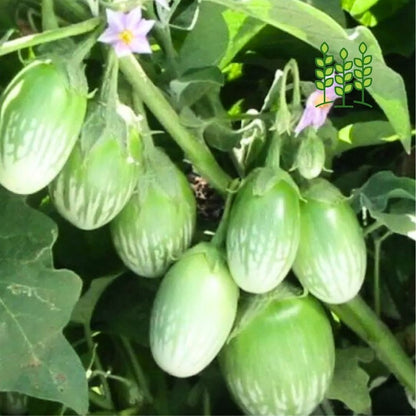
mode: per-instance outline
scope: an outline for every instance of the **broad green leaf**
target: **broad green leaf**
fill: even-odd
[[[57,228],[51,220],[39,212],[28,207],[22,198],[14,195],[0,188],[0,279],[0,391],[15,391],[39,398],[59,402],[81,414],[86,414],[88,407],[88,389],[85,371],[78,356],[63,336],[62,329],[69,321],[71,312],[80,294],[82,282],[76,274],[68,270],[54,270],[51,249],[57,237]]]
[[[365,414],[369,413],[371,406],[371,400],[369,392],[369,375],[360,367],[359,362],[367,363],[372,361],[374,357],[373,353],[369,348],[349,347],[349,348],[336,350],[336,359],[334,375],[330,386],[326,394],[327,399],[341,400],[349,408],[356,413]]]
[[[204,68],[218,65],[225,54],[227,50],[229,38],[228,28],[226,23],[222,14],[223,8],[217,5],[206,2],[201,3],[198,19],[194,28],[187,36],[180,49],[178,58],[180,75],[191,69]]]
[[[411,210],[406,213],[397,214],[391,213],[376,213],[373,215],[376,220],[383,224],[389,229],[393,232],[399,234],[406,236],[411,239],[416,240],[416,217],[414,213],[414,205]]]
[[[213,66],[211,67],[194,69],[188,71],[177,79],[172,80],[170,83],[170,89],[175,100],[179,108],[182,108],[186,106],[191,106],[210,90],[223,85],[224,81],[223,75],[217,67]]]
[[[379,0],[342,0],[342,6],[352,14],[352,15],[361,14],[368,10],[373,6],[378,3]]]
[[[411,201],[416,201],[415,190],[415,185],[416,183],[414,179],[405,177],[399,177],[390,171],[382,171],[375,174],[360,188],[354,191],[354,204],[356,208],[358,203],[360,208],[364,207],[371,211],[385,212],[388,204],[391,199],[407,199]]]
[[[265,23],[251,17],[246,14],[229,9],[224,9],[222,13],[223,18],[228,28],[228,35],[229,39],[227,47],[223,57],[219,65],[221,69],[225,68],[233,59],[242,48],[265,27]]]
[[[353,124],[349,124],[338,131],[338,142],[335,150],[335,154],[339,154],[343,152],[354,148],[359,147],[381,144],[384,144],[390,141],[398,140],[398,137],[394,135],[394,131],[389,122],[378,120],[376,121],[372,121],[358,122]]]
[[[246,1],[222,0],[206,0],[245,14],[284,31],[304,41],[319,50],[322,43],[326,39],[330,40],[332,50],[340,50],[344,48],[348,51],[352,59],[359,57],[359,46],[363,41],[367,45],[368,51],[373,57],[374,84],[367,90],[385,113],[403,144],[407,152],[409,152],[411,131],[409,113],[407,105],[407,98],[403,79],[385,64],[381,50],[376,39],[369,29],[362,27],[345,30],[335,21],[325,13],[305,3],[295,0],[250,0]]]

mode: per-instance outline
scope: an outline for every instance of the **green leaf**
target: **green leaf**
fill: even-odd
[[[334,60],[333,55],[328,55],[325,59],[325,65],[330,65],[332,64]]]
[[[416,181],[413,179],[405,177],[399,177],[390,171],[382,171],[375,174],[360,188],[353,192],[353,204],[356,210],[360,210],[364,207],[371,212],[383,212],[388,208],[388,204],[391,199],[405,199],[413,201],[416,201],[415,190]]]
[[[190,106],[200,99],[204,95],[209,91],[224,84],[224,77],[220,70],[217,67],[213,66],[211,67],[194,69],[188,71],[178,78],[171,81],[170,84],[170,89],[178,107],[181,109],[186,106]]]
[[[343,73],[344,69],[343,65],[339,64],[335,64],[335,70],[339,73]]]
[[[348,51],[344,48],[343,47],[340,51],[340,56],[342,60],[343,58],[343,60],[347,58],[348,56]]]
[[[363,88],[362,82],[361,81],[355,80],[354,83],[354,87],[359,91],[361,91]]]
[[[353,62],[351,61],[347,61],[344,66],[344,70],[347,71],[351,70],[352,66],[353,66]]]
[[[336,359],[334,375],[330,386],[326,394],[327,399],[341,400],[350,409],[355,413],[366,414],[370,414],[371,401],[368,384],[370,376],[360,367],[359,362],[369,363],[375,358],[373,353],[369,348],[349,347],[348,349],[336,349]]]
[[[324,63],[323,59],[321,58],[315,58],[315,65],[318,67],[323,68],[325,66]]]
[[[363,75],[362,70],[358,69],[356,69],[355,71],[354,69],[354,74],[355,78],[360,79],[364,78],[363,77]]]
[[[315,69],[315,76],[320,79],[324,78],[324,74],[323,70],[319,69]]]
[[[366,44],[363,41],[359,46],[359,52],[360,50],[361,54],[365,54],[367,50],[368,49]]]
[[[358,67],[362,67],[363,65],[363,63],[361,59],[359,58],[354,58],[354,64]]]
[[[340,87],[335,87],[335,92],[338,96],[342,97],[344,94],[343,89]]]
[[[185,39],[179,52],[178,61],[179,70],[181,75],[191,69],[200,68],[204,68],[218,65],[225,54],[227,50],[229,38],[227,25],[222,14],[223,8],[217,5],[207,2],[202,2],[199,13],[198,19],[193,30],[189,32]],[[200,47],[202,39],[204,47]]]
[[[367,65],[371,63],[372,61],[372,57],[373,56],[369,55],[365,57],[364,58],[364,65]]]
[[[365,79],[364,82],[364,84],[363,84],[365,88],[367,88],[371,86],[372,84],[372,80],[370,77],[369,79]]]
[[[372,69],[371,67],[368,67],[364,68],[363,74],[365,77],[370,75],[372,73]]]
[[[81,281],[77,275],[69,270],[54,270],[51,249],[57,237],[57,228],[51,220],[39,212],[27,207],[24,200],[0,188],[0,216],[2,220],[0,228],[0,322],[2,322],[2,340],[0,344],[0,391],[14,391],[47,400],[57,401],[81,414],[86,414],[88,407],[88,389],[85,371],[78,356],[62,334],[63,327],[68,323],[72,309],[80,294],[81,288]]]
[[[325,70],[325,76],[331,76],[333,74],[334,70],[334,68],[332,67],[327,67]]]
[[[343,76],[340,75],[336,75],[335,78],[336,83],[341,84],[341,86],[344,82]]]
[[[346,73],[344,79],[345,82],[349,82],[353,79],[353,75],[350,71],[349,73]]]
[[[221,69],[225,68],[230,63],[240,50],[266,26],[265,23],[259,20],[248,16],[244,13],[233,10],[227,8],[223,8],[222,16],[227,26],[229,39],[226,51],[219,65]]]
[[[261,196],[265,194],[269,190],[280,180],[280,176],[276,172],[276,171],[270,168],[267,167],[259,169],[259,170],[254,177],[253,194],[257,196]]]
[[[353,15],[361,14],[365,12],[378,3],[379,0],[342,0],[342,5],[344,9],[348,11]]]
[[[321,81],[315,81],[316,88],[319,90],[323,91],[325,87],[324,86],[323,82]]]
[[[358,147],[387,144],[385,143],[392,141],[392,137],[395,137],[395,140],[398,140],[398,136],[394,136],[394,131],[389,122],[376,120],[378,121],[368,121],[349,124],[338,131],[338,142],[335,150],[335,154],[339,154],[345,151]]]
[[[416,241],[416,216],[414,212],[414,203],[410,208],[407,212],[398,214],[394,213],[383,213],[375,212],[372,216],[379,222],[383,224],[391,231],[398,234],[403,235]]]
[[[391,69],[386,66],[381,49],[376,39],[370,30],[361,26],[346,30],[325,13],[303,2],[282,0],[252,0],[248,2],[229,0],[206,0],[206,2],[213,2],[250,16],[286,32],[309,44],[319,51],[323,39],[331,39],[331,48],[338,50],[345,48],[350,51],[352,59],[359,57],[359,46],[361,42],[365,42],[373,58],[373,70],[377,81],[367,90],[384,112],[399,136],[406,151],[410,150],[411,127],[405,87],[402,77]]]
[[[345,91],[344,89],[345,94],[346,94],[350,93],[353,89],[353,85],[351,84],[347,84],[345,87]]]
[[[327,88],[332,86],[334,81],[334,79],[333,78],[329,78],[325,80],[325,87]]]
[[[324,41],[321,45],[320,49],[323,54],[326,54],[328,52],[329,48],[327,43],[325,42]]]

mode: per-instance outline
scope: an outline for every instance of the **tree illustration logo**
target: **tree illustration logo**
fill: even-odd
[[[357,69],[354,70],[354,75],[355,79],[354,82],[354,86],[356,90],[361,91],[361,101],[354,101],[354,103],[361,104],[372,108],[372,105],[368,104],[364,99],[365,88],[371,86],[372,82],[372,78],[368,77],[372,74],[372,67],[368,65],[372,62],[372,55],[364,55],[367,51],[367,46],[363,41],[359,46],[359,50],[361,54],[361,58],[355,58],[354,62]]]
[[[372,69],[370,65],[372,61],[372,55],[366,55],[367,50],[367,46],[363,41],[359,46],[360,57],[353,60],[348,60],[349,54],[346,48],[342,48],[339,53],[339,59],[334,64],[334,56],[329,54],[329,47],[327,43],[323,42],[320,48],[323,57],[315,58],[316,69],[315,70],[315,75],[319,79],[315,81],[315,85],[318,90],[323,92],[323,101],[314,107],[317,107],[334,102],[328,99],[326,89],[332,87],[336,95],[342,99],[342,103],[334,107],[339,108],[353,108],[353,105],[346,103],[346,96],[353,91],[354,87],[357,91],[361,91],[361,100],[354,100],[354,103],[364,105],[371,108],[373,106],[365,101],[365,89],[371,86],[373,81],[371,77]]]
[[[333,84],[334,80],[332,76],[334,69],[332,65],[334,61],[333,55],[328,55],[327,53],[329,49],[327,42],[323,42],[320,48],[322,54],[322,58],[316,58],[315,61],[317,68],[315,72],[316,77],[320,80],[315,81],[315,85],[318,90],[323,91],[323,102],[316,105],[316,107],[334,102],[332,101],[326,101],[326,88],[331,87]]]

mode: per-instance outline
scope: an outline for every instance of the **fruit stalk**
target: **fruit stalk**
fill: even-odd
[[[337,316],[361,338],[370,345],[380,360],[413,395],[416,389],[414,374],[415,370],[412,362],[388,328],[376,315],[361,297],[357,296],[350,301],[344,304],[338,305],[327,305]]]
[[[135,91],[140,97],[144,103],[152,112],[162,125],[182,149],[201,174],[204,177],[209,181],[212,186],[218,190],[221,194],[226,195],[231,179],[222,169],[218,164],[207,146],[196,138],[182,125],[178,116],[164,96],[148,77],[136,59],[131,55],[120,59],[120,69]]]

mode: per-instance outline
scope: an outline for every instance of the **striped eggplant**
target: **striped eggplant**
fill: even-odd
[[[226,382],[235,400],[245,413],[255,415],[304,416],[310,414],[323,398],[333,376],[335,357],[334,343],[330,323],[318,301],[309,296],[274,298],[265,298],[270,294],[258,295],[251,299],[249,305],[220,354],[220,364]]]
[[[126,266],[143,277],[158,277],[163,275],[171,263],[181,255],[191,243],[193,232],[195,227],[196,207],[195,197],[185,176],[160,149],[155,148],[146,153],[143,159],[143,172],[140,173],[136,190],[121,212],[110,224],[111,233],[116,250]]]
[[[299,239],[299,201],[297,187],[286,172],[266,167],[255,171],[239,191],[231,210],[226,238],[227,258],[232,276],[241,289],[253,293],[262,293],[272,290],[284,279],[291,267],[297,250]]]
[[[108,112],[104,104],[98,103],[88,115],[79,140],[76,145],[63,169],[51,184],[49,188],[52,199],[59,213],[77,227],[86,230],[96,229],[108,223],[120,212],[131,196],[138,179],[139,165],[141,154],[141,142],[134,114],[129,107],[119,104],[113,114]]]
[[[159,287],[152,310],[150,328],[150,343],[152,355],[160,367],[168,373],[177,377],[188,377],[196,374],[205,368],[216,356],[225,342],[231,330],[236,315],[239,292],[238,288],[231,277],[223,255],[216,247],[208,243],[201,243],[184,254],[178,262],[170,269]]]
[[[3,93],[0,99],[0,184],[11,191],[20,194],[32,194],[47,186],[57,175],[67,160],[74,146],[80,132],[85,115],[87,102],[87,87],[86,80],[80,67],[77,74],[79,81],[76,85],[71,83],[68,72],[64,66],[51,60],[38,60],[30,64],[18,73]]]
[[[301,235],[299,247],[293,267],[295,274],[305,288],[322,301],[333,304],[343,303],[352,299],[358,292],[363,284],[366,268],[366,248],[363,234],[355,214],[345,198],[338,189],[325,180],[321,179],[315,179],[304,194],[305,202],[301,202]]]
[[[295,163],[301,175],[307,179],[312,179],[319,176],[324,167],[325,161],[325,147],[320,137],[313,132],[310,132],[308,136],[303,139],[299,147]]]

